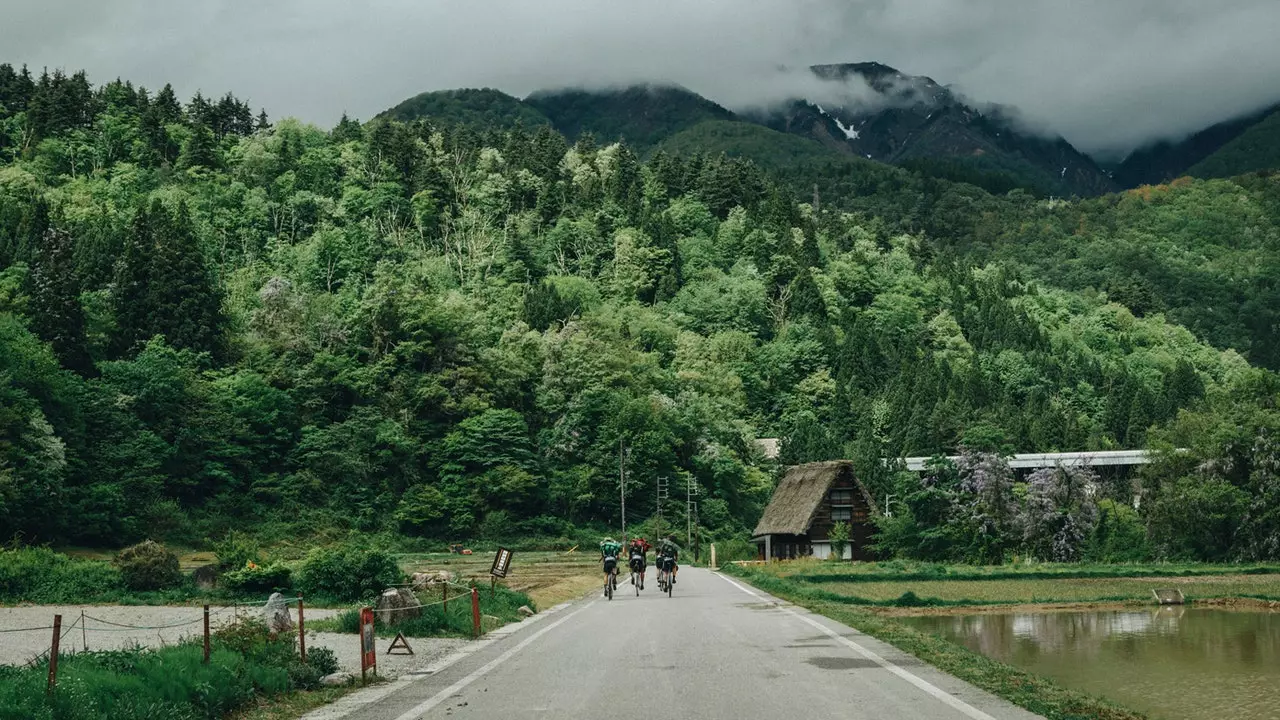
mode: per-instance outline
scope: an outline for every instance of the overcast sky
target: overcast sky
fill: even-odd
[[[875,60],[952,85],[973,98],[1018,106],[1029,121],[1054,129],[1085,151],[1115,153],[1159,137],[1174,137],[1280,100],[1280,0],[363,0],[5,0],[0,27],[0,61],[87,71],[96,83],[119,76],[152,87],[171,81],[182,94],[234,92],[274,116],[293,115],[329,127],[344,110],[362,119],[423,90],[490,85],[520,95],[542,87],[674,80],[733,108],[815,91],[804,74],[779,70],[817,63]]]

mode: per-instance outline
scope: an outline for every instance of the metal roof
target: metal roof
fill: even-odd
[[[1052,467],[1059,465],[1068,466],[1118,466],[1147,464],[1152,462],[1152,454],[1145,450],[1120,450],[1114,451],[1073,452],[1061,453],[1036,453],[1016,454],[1008,459],[1009,466],[1014,469]],[[903,459],[909,471],[922,471],[931,457],[910,457]],[[957,461],[960,456],[948,456],[948,460]]]

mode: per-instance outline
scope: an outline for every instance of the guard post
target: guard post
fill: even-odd
[[[371,607],[363,607],[360,612],[360,626],[362,682],[367,681],[367,673],[371,668],[376,675],[376,651],[374,633],[374,614]]]

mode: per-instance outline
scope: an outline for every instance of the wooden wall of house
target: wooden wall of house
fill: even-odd
[[[850,528],[850,544],[854,560],[868,560],[873,558],[869,546],[874,530],[871,520],[871,509],[865,497],[857,486],[849,472],[843,472],[832,484],[831,488],[820,504],[810,528],[809,538],[814,541],[826,541],[833,526],[831,501],[832,491],[846,490],[852,492],[852,502]]]

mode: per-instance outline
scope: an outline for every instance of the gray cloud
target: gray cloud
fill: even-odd
[[[519,95],[544,87],[617,84],[649,80],[673,80],[731,107],[758,105],[793,95],[831,100],[828,90],[797,69],[812,63],[876,60],[953,85],[970,97],[1018,106],[1027,122],[1059,132],[1086,151],[1115,153],[1156,138],[1174,137],[1279,100],[1280,44],[1274,41],[1280,10],[1276,0],[1019,0],[454,0],[369,0],[360,4],[336,0],[205,0],[199,3],[168,0],[8,0],[0,30],[0,60],[89,71],[95,82],[119,76],[153,87],[170,80],[183,94],[233,92],[276,115],[295,115],[329,127],[343,110],[363,118],[422,90],[491,85]],[[839,91],[857,96],[865,90],[854,86]]]

